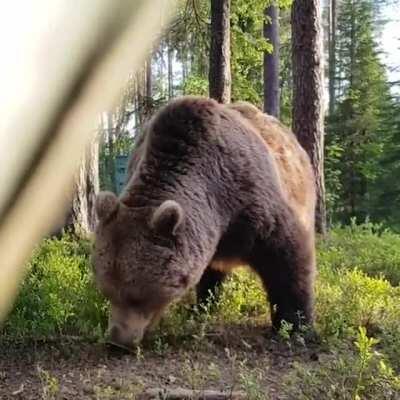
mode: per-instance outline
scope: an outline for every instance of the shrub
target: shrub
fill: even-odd
[[[330,232],[326,240],[319,242],[318,261],[319,268],[327,267],[333,269],[350,269],[357,268],[374,277],[383,277],[389,281],[393,285],[399,285],[400,281],[400,235],[384,229],[379,225],[368,223],[358,226],[354,224],[343,227],[337,227]]]
[[[294,370],[285,377],[284,389],[289,399],[341,399],[345,400],[378,399],[397,399],[400,392],[400,378],[388,364],[383,355],[375,350],[377,340],[367,336],[365,329],[359,328],[353,346],[343,351],[335,351],[330,355],[325,357],[324,361],[315,365],[306,365],[294,362]]]
[[[38,337],[42,336],[72,334],[90,336],[100,334],[104,327],[106,319],[106,303],[100,296],[94,286],[91,276],[89,262],[89,243],[84,241],[76,241],[70,235],[66,235],[60,239],[45,239],[34,251],[31,259],[28,264],[26,276],[23,281],[17,301],[4,327],[5,336],[22,337],[27,336]]]

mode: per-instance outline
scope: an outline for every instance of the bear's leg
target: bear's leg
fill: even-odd
[[[254,256],[252,264],[254,268],[260,276],[267,291],[270,303],[272,324],[275,330],[279,330],[283,320],[293,325],[294,330],[298,330],[301,326],[312,325],[313,319],[314,295],[315,257],[313,244],[313,240],[308,240],[302,235],[294,237],[292,236],[287,240],[283,241],[279,240],[275,241],[273,245],[267,242],[259,248]],[[305,244],[310,241],[309,245]]]
[[[210,303],[216,303],[218,299],[222,284],[226,276],[226,273],[215,270],[208,266],[202,276],[199,282],[196,287],[197,300],[197,304],[205,306]]]

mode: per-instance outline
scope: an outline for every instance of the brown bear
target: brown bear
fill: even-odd
[[[196,286],[199,301],[204,301],[209,293],[216,289],[230,270],[237,265],[249,265],[260,277],[266,289],[271,307],[272,324],[278,330],[283,319],[298,328],[302,323],[311,324],[313,319],[313,291],[315,272],[314,222],[315,194],[314,178],[308,157],[292,133],[274,118],[264,114],[249,103],[222,105],[210,99],[197,97],[182,97],[163,107],[150,121],[133,155],[130,166],[131,175],[124,191],[119,198],[108,192],[98,194],[96,206],[99,221],[96,231],[94,254],[95,273],[100,290],[112,302],[109,328],[110,340],[125,347],[141,340],[144,334],[158,319],[169,303],[180,298],[191,288]]]

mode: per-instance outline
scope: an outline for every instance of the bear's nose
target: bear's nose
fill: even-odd
[[[109,343],[117,346],[123,348],[131,350],[133,346],[141,341],[143,336],[143,332],[139,330],[130,330],[125,328],[119,324],[115,324],[110,325],[108,333],[109,339]]]
[[[112,341],[116,342],[120,342],[121,340],[121,328],[116,325],[113,325],[109,330],[109,336]]]
[[[114,345],[125,349],[129,349],[132,345],[131,340],[127,340],[127,339],[124,334],[123,330],[120,326],[116,325],[112,325],[109,329],[109,333],[108,334],[109,338],[108,342]]]

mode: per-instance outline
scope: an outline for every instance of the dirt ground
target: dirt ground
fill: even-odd
[[[254,328],[233,327],[211,333],[201,340],[193,340],[181,343],[175,343],[171,340],[153,343],[150,348],[143,347],[135,352],[129,353],[101,343],[90,343],[70,338],[19,344],[11,344],[1,343],[0,354],[0,400],[14,399],[134,399],[137,394],[149,388],[175,388],[180,387],[199,390],[212,389],[229,391],[246,389],[249,393],[254,393],[255,398],[282,399],[295,398],[284,394],[282,390],[282,376],[290,372],[294,361],[299,361],[306,364],[322,362],[320,349],[301,346],[289,346],[271,337],[266,337],[265,332]]]

